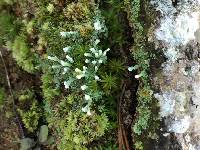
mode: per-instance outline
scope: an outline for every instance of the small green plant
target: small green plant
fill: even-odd
[[[77,92],[79,92],[83,93],[86,105],[82,110],[88,114],[90,114],[90,107],[92,104],[92,100],[96,100],[102,97],[99,91],[94,91],[88,87],[95,81],[99,81],[101,79],[97,76],[97,72],[102,64],[106,62],[107,58],[106,54],[110,49],[108,48],[107,50],[103,51],[100,49],[98,45],[100,41],[99,37],[101,33],[105,32],[105,27],[102,20],[102,22],[100,22],[100,17],[96,17],[98,18],[94,21],[94,24],[93,39],[91,39],[90,48],[88,49],[84,49],[83,55],[81,59],[84,61],[80,63],[79,64],[80,58],[76,56],[76,48],[78,48],[74,46],[76,43],[73,45],[64,47],[62,51],[66,54],[64,59],[59,59],[58,57],[54,56],[55,57],[47,56],[49,57],[47,58],[53,62],[52,69],[57,70],[60,74],[60,78],[64,78],[64,83],[65,89],[71,89]],[[79,32],[75,31],[70,31],[68,32],[60,32],[61,36],[68,39],[68,40],[72,39],[71,45],[76,40],[78,45],[82,40],[79,34]]]
[[[43,74],[41,78],[43,85],[42,83],[42,87],[44,99],[50,101],[57,96],[59,96],[60,92],[58,88],[56,88],[53,81],[54,81],[53,75],[52,75],[46,71],[47,72]]]
[[[110,73],[111,74],[106,74],[102,76],[102,80],[101,80],[104,91],[108,94],[110,94],[111,90],[116,89],[118,84],[117,85],[118,81],[117,83],[117,77],[116,77]]]
[[[17,23],[14,23],[14,17],[11,15],[7,13],[2,11],[1,13],[0,11],[0,45],[4,45],[8,42],[10,41],[10,42],[14,40],[14,39],[17,34],[17,30],[18,26]]]
[[[12,52],[13,56],[17,62],[18,65],[20,66],[26,71],[30,73],[33,73],[35,71],[34,58],[34,57],[24,37],[20,36],[17,36],[13,44],[12,48]]]
[[[18,96],[19,104],[19,108],[17,110],[19,113],[22,119],[22,121],[24,125],[30,133],[36,130],[39,122],[39,120],[42,114],[41,108],[40,108],[33,92],[29,90],[25,90],[20,93],[22,94]]]
[[[22,119],[23,123],[28,130],[28,131],[32,132],[37,129],[37,128],[39,121],[39,120],[41,116],[41,110],[36,102],[37,101],[34,101],[31,106],[30,109],[25,111],[25,110],[18,109],[18,111]]]
[[[118,59],[113,59],[109,61],[109,68],[112,72],[113,73],[117,73],[118,75],[122,74],[125,70],[126,69],[124,63],[123,64],[122,60]]]

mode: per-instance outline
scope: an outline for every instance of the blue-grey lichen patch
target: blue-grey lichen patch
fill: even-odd
[[[178,141],[181,145],[183,150],[200,150],[200,78],[200,43],[199,45],[200,39],[200,0],[183,0],[178,3],[176,7],[173,6],[171,0],[151,0],[153,6],[154,6],[156,11],[160,12],[159,21],[160,22],[157,26],[154,31],[154,38],[151,38],[156,45],[157,48],[162,49],[163,53],[166,57],[166,61],[161,65],[161,71],[159,76],[157,76],[153,79],[155,84],[159,87],[159,92],[154,94],[155,98],[159,99],[160,107],[160,115],[164,120],[166,127],[166,131],[170,133],[174,133]]]
[[[158,39],[159,40],[163,41],[168,44],[169,44],[169,47],[172,47],[186,44],[191,40],[195,39],[195,37],[194,33],[198,30],[199,26],[199,13],[197,12],[193,12],[189,13],[183,13],[177,16],[172,16],[174,15],[164,18],[166,19],[161,20],[160,28],[158,28],[156,32],[156,36]]]

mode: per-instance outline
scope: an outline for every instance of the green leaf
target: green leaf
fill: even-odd
[[[55,141],[55,140],[53,136],[49,136],[46,142],[45,143],[46,145],[50,145],[54,143]]]
[[[23,138],[25,139],[21,139],[20,142],[21,146],[21,150],[31,150],[31,148],[33,148],[35,144],[34,140],[30,138]]]
[[[43,125],[40,127],[39,138],[39,142],[42,143],[46,142],[48,137],[48,126],[47,125]]]

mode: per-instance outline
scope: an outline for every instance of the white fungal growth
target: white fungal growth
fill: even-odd
[[[61,59],[60,63],[62,66],[66,66],[67,67],[71,66],[70,63],[66,62],[62,60]]]
[[[162,95],[156,94],[154,94],[154,97],[159,100],[160,104],[160,116],[162,117],[166,117],[173,113],[175,104],[175,100],[174,102],[175,96],[172,94],[174,93],[163,93]]]
[[[101,79],[97,76],[95,76],[95,80],[99,81]]]
[[[55,55],[54,57],[48,56],[48,59],[54,61],[60,61]]]
[[[165,56],[169,59],[167,60],[170,61],[175,62],[180,56],[179,50],[173,47],[169,47],[171,48],[166,49],[166,51],[164,51]]]
[[[66,55],[66,59],[71,63],[73,63],[74,62],[73,58],[68,55]]]
[[[64,83],[65,89],[69,89],[71,82],[69,81],[64,81]]]

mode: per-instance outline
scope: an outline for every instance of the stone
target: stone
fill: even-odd
[[[161,75],[158,77],[153,77],[153,85],[160,88],[158,93],[154,93],[154,97],[159,101],[160,107],[160,117],[164,120],[165,128],[167,133],[173,133],[177,140],[183,150],[199,150],[200,148],[200,86],[200,60],[199,56],[200,48],[199,44],[200,40],[200,0],[183,0],[178,2],[176,7],[174,7],[171,0],[151,0],[151,4],[160,15],[157,19],[159,23],[153,27],[155,27],[153,37],[149,38],[152,42],[157,43],[155,49],[161,49],[166,59],[166,60],[161,66]]]

